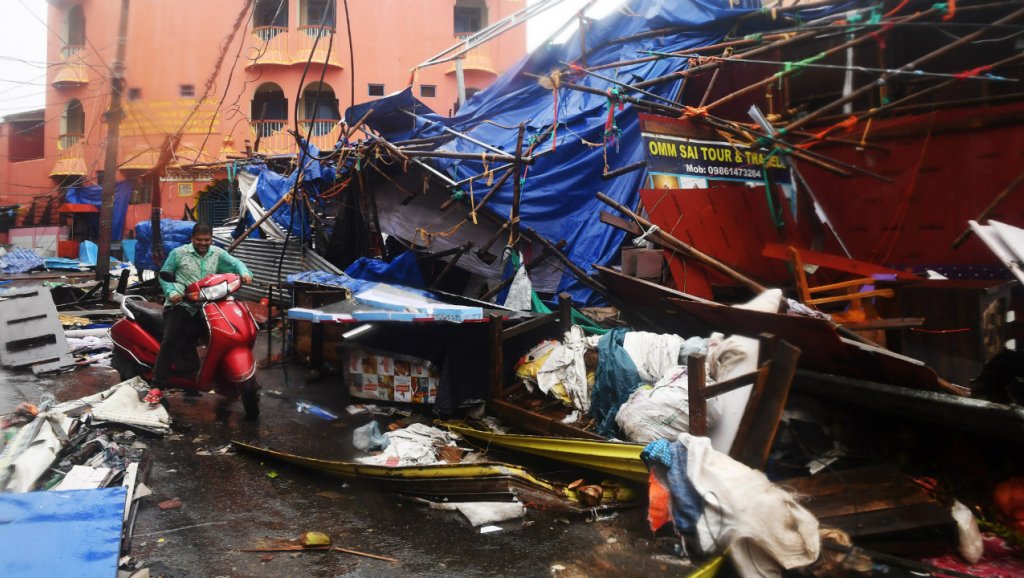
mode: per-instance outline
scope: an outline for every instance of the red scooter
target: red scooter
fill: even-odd
[[[254,377],[256,367],[252,350],[259,330],[245,302],[236,301],[230,295],[241,287],[241,279],[237,274],[227,273],[210,275],[188,286],[185,291],[185,299],[202,304],[200,312],[208,330],[208,346],[196,377],[184,377],[173,372],[178,368],[173,366],[169,384],[188,390],[208,391],[213,384],[215,392],[229,398],[241,397],[247,418],[256,418],[259,414],[258,385]],[[120,308],[125,316],[111,327],[110,335],[114,345],[112,366],[124,381],[138,375],[151,380],[163,332],[163,306],[146,300],[140,296],[124,296]],[[161,278],[173,282],[173,273],[161,272]]]

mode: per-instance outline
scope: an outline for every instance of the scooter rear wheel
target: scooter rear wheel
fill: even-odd
[[[255,378],[251,378],[241,385],[241,399],[247,419],[257,419],[260,413],[259,386]]]
[[[121,381],[125,381],[144,374],[146,369],[129,356],[115,347],[111,359],[111,367],[118,372]]]

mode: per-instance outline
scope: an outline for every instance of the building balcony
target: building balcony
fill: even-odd
[[[55,88],[64,88],[79,87],[88,84],[88,67],[84,60],[86,54],[84,46],[67,45],[63,48],[61,54],[62,61],[57,67],[57,71],[54,79],[51,84]]]
[[[257,65],[274,65],[287,66],[293,62],[290,46],[290,35],[287,27],[269,26],[261,26],[253,28],[255,54],[251,56],[245,68],[251,68]]]
[[[292,64],[305,64],[309,61],[312,53],[312,62],[322,64],[326,62],[327,66],[341,68],[342,66],[336,57],[336,49],[328,50],[331,43],[331,36],[335,31],[333,27],[325,26],[300,26],[295,37],[295,45],[292,55]]]
[[[252,138],[254,145],[258,139],[258,153],[265,155],[281,155],[294,153],[296,148],[294,137],[286,131],[290,126],[286,120],[273,120],[271,121],[255,121],[251,122]]]
[[[54,167],[48,175],[52,177],[77,176],[85,176],[87,172],[84,151],[84,134],[61,134],[58,139],[58,147],[57,160]]]
[[[464,71],[475,71],[482,72],[497,76],[497,72],[493,55],[494,47],[493,43],[485,43],[470,50],[461,56],[463,61],[462,66]],[[454,38],[456,43],[462,43],[476,33],[456,33]],[[452,65],[446,72],[446,74],[453,74],[457,71],[454,61]]]
[[[316,119],[311,121],[304,120],[299,122],[302,137],[305,138],[308,133],[309,137],[309,142],[322,151],[333,149],[341,137],[341,128],[338,120],[324,119],[325,120]]]
[[[129,153],[126,159],[121,163],[119,168],[123,170],[150,170],[156,166],[159,158],[159,151],[145,145],[137,147]]]

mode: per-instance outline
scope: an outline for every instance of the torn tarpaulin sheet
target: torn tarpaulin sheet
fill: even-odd
[[[4,578],[33,578],[44,576],[113,577],[117,572],[127,488],[120,487],[54,492],[35,492],[20,494],[0,494],[0,542],[0,564]]]
[[[531,228],[550,241],[566,240],[568,257],[581,267],[615,262],[625,233],[601,223],[597,216],[605,206],[594,197],[598,190],[626,206],[636,206],[647,173],[638,170],[608,181],[592,178],[610,167],[623,167],[645,160],[636,108],[615,98],[621,88],[594,76],[574,77],[572,81],[599,90],[599,95],[564,89],[554,92],[556,107],[552,106],[553,92],[525,73],[547,76],[566,62],[581,62],[581,46],[586,46],[588,67],[635,59],[646,50],[670,52],[714,44],[733,31],[739,38],[765,23],[739,19],[763,8],[759,0],[639,0],[586,26],[584,43],[577,35],[562,44],[546,43],[460,107],[456,117],[442,117],[412,96],[411,89],[347,109],[345,115],[350,126],[373,109],[367,123],[391,142],[444,135],[444,125],[511,154],[515,151],[519,122],[525,123],[527,143],[542,140],[557,118],[556,152],[535,159],[522,184],[521,226]],[[660,58],[617,68],[617,76],[630,82],[678,73],[680,59]],[[456,181],[487,172],[481,160],[438,159],[429,162]],[[564,275],[555,294],[566,289],[577,303],[592,304],[594,293],[571,275]],[[511,213],[514,179],[509,179],[491,200],[488,208],[501,216]],[[441,147],[447,151],[479,154],[486,150],[466,139],[451,139]],[[648,88],[650,92],[669,99],[674,98],[684,77]],[[387,234],[414,239],[415,230],[384,230]],[[555,147],[546,141],[535,148],[535,154]],[[416,119],[402,111],[414,111]]]
[[[10,274],[21,273],[44,268],[44,261],[32,251],[18,247],[15,247],[0,257],[0,271]]]

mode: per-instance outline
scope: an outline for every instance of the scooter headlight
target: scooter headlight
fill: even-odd
[[[200,289],[200,296],[203,301],[214,301],[222,299],[228,295],[231,292],[227,282],[223,282],[218,284]]]

